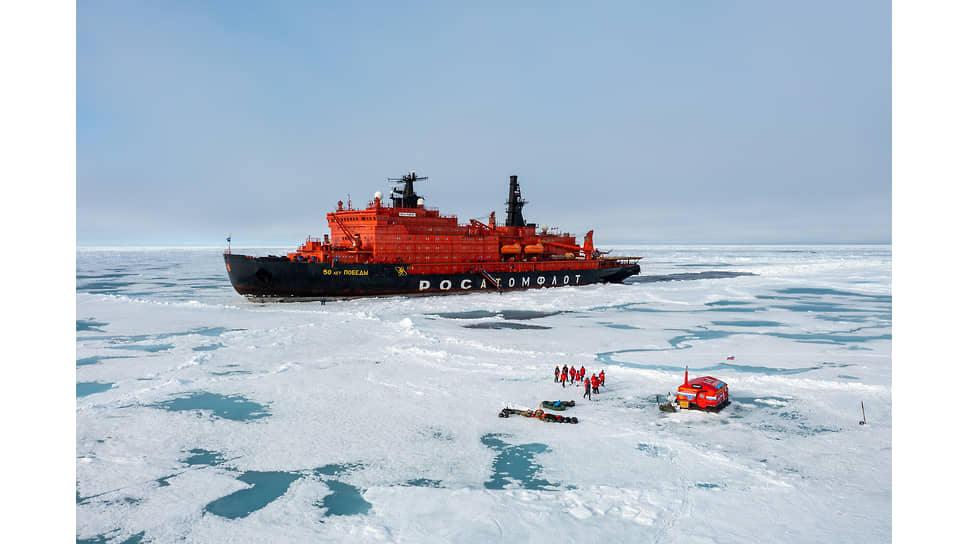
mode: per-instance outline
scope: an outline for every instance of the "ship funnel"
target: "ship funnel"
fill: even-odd
[[[510,175],[509,194],[507,205],[507,214],[505,226],[512,227],[522,227],[526,226],[522,213],[522,208],[526,202],[521,197],[520,189],[517,180],[517,175]]]
[[[594,231],[590,229],[586,234],[584,238],[584,242],[582,250],[584,253],[586,259],[590,259],[595,252],[593,238]]]

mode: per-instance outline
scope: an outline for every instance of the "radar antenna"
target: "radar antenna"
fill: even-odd
[[[392,183],[403,184],[403,188],[397,187],[393,188],[391,196],[394,207],[401,208],[417,208],[417,202],[420,197],[414,192],[413,185],[414,181],[421,181],[429,179],[425,176],[419,178],[414,170],[398,178],[388,178],[387,181]]]

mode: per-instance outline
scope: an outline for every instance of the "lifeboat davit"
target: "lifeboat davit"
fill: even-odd
[[[528,245],[524,246],[524,252],[527,254],[541,254],[544,252],[544,248],[543,244],[539,243],[538,244]]]
[[[520,253],[522,249],[519,244],[511,244],[509,245],[501,246],[500,253],[504,255],[515,255]]]

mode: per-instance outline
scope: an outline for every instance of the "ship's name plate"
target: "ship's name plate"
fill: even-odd
[[[521,276],[495,277],[496,285],[491,284],[483,277],[477,286],[477,280],[463,279],[458,282],[447,279],[440,280],[438,285],[434,286],[430,280],[419,280],[418,291],[433,289],[444,291],[457,288],[465,290],[469,289],[508,288],[526,288],[534,286],[542,287],[547,286],[569,285],[573,282],[579,285],[581,274],[565,274],[560,277],[556,275],[547,276],[537,276],[533,284],[530,276]]]
[[[335,275],[336,276],[369,276],[369,270],[351,269],[338,270],[328,269],[322,269],[322,275],[327,276]]]
[[[416,217],[416,213],[414,212],[399,212],[398,216],[409,217]]]

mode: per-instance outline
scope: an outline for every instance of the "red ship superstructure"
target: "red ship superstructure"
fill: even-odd
[[[411,173],[388,181],[402,185],[394,190],[388,203],[379,191],[365,209],[354,209],[340,201],[335,211],[326,214],[331,233],[322,239],[309,237],[301,247],[284,257],[252,257],[226,253],[226,263],[233,285],[240,294],[262,298],[306,298],[460,292],[487,289],[503,290],[619,281],[639,272],[638,257],[610,257],[595,249],[592,230],[585,235],[582,245],[578,245],[573,235],[526,223],[521,212],[524,205],[516,175],[510,177],[506,224],[498,226],[492,211],[487,224],[473,219],[461,225],[456,216],[442,215],[438,210],[426,207],[413,188],[414,182],[428,179]],[[281,266],[282,262],[310,266],[303,269]]]

